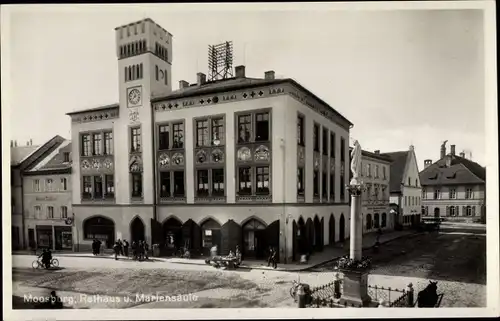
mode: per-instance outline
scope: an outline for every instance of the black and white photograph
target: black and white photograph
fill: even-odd
[[[71,320],[118,318],[126,319],[263,318],[320,318],[396,316],[498,316],[499,279],[498,154],[495,5],[492,1],[391,2],[335,3],[199,3],[84,5],[1,5],[3,205],[4,310],[6,321],[48,317]]]

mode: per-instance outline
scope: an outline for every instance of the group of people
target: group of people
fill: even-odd
[[[149,245],[145,241],[141,240],[137,242],[133,241],[130,246],[127,240],[121,241],[119,238],[114,244],[113,248],[115,255],[115,260],[118,260],[118,256],[120,255],[124,256],[129,257],[129,246],[132,251],[132,259],[141,261],[145,259],[149,259],[148,254],[149,249]]]

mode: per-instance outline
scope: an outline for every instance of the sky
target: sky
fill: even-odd
[[[265,71],[274,70],[277,76],[293,78],[329,104],[353,123],[351,137],[358,140],[364,150],[387,152],[407,150],[414,145],[420,171],[425,159],[438,160],[441,141],[456,145],[456,152],[471,151],[473,161],[485,164],[485,124],[483,12],[478,10],[404,10],[368,11],[334,10],[247,10],[210,8],[202,9],[197,5],[172,6],[167,4],[150,6],[127,5],[121,6],[69,6],[19,7],[10,13],[9,33],[10,99],[7,107],[10,111],[11,137],[21,145],[32,138],[34,144],[41,144],[56,134],[70,139],[70,119],[67,112],[118,102],[118,75],[114,28],[149,17],[173,35],[173,56],[172,81],[176,90],[180,79],[194,84],[197,72],[208,73],[207,45],[232,40],[234,47],[234,66],[245,65],[248,77],[263,77]]]

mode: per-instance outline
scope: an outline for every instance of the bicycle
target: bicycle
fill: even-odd
[[[32,262],[32,266],[34,269],[45,268],[46,268],[45,265],[39,257],[38,259]],[[57,267],[59,266],[59,262],[56,258],[52,258],[50,262],[50,266],[48,267]]]

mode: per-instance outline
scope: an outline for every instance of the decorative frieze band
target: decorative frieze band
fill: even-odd
[[[91,122],[99,121],[117,118],[119,117],[119,110],[117,107],[116,109],[110,110],[106,110],[93,112],[89,112],[75,115],[72,116],[72,122],[80,123]]]

